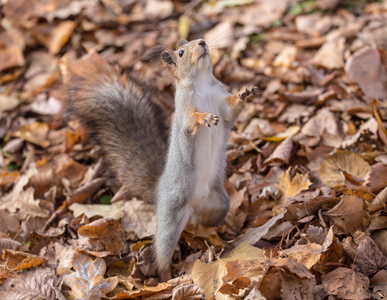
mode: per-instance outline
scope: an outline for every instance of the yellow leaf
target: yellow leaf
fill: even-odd
[[[188,35],[189,35],[190,27],[189,21],[187,17],[185,15],[181,15],[178,22],[178,28],[179,38],[182,39],[187,39]]]
[[[280,142],[284,140],[288,137],[292,136],[299,132],[300,128],[299,126],[290,126],[286,131],[279,133],[274,136],[270,137],[266,137],[262,138],[263,140],[271,142]]]
[[[279,182],[276,186],[277,187],[281,190],[282,194],[282,199],[284,200],[288,198],[292,197],[298,194],[304,190],[308,190],[309,186],[313,184],[312,183],[309,179],[307,173],[306,175],[302,175],[298,173],[295,176],[291,182],[289,174],[291,168],[288,168],[288,170],[282,173]]]

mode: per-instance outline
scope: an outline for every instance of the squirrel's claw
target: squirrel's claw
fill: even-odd
[[[239,92],[238,97],[240,99],[244,101],[248,98],[248,96],[257,94],[259,87],[255,86],[248,86],[250,87],[245,87]]]
[[[215,115],[208,113],[206,113],[208,114],[204,117],[202,122],[205,126],[209,127],[212,125],[210,124],[217,125],[219,121],[219,117]]]

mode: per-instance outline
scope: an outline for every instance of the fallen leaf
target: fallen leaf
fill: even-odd
[[[177,287],[173,289],[172,300],[197,299],[202,299],[203,297],[203,289],[199,286],[195,284],[188,284],[190,285],[185,285]]]
[[[340,298],[345,299],[369,299],[371,295],[368,289],[370,284],[369,278],[360,273],[348,268],[341,267],[329,273],[322,276],[322,283],[325,289],[330,295],[334,295]]]
[[[296,245],[288,249],[284,250],[279,253],[282,256],[288,257],[293,259],[298,262],[303,264],[310,270],[320,259],[322,252],[324,251],[322,245],[317,244],[313,243],[308,243],[310,244],[300,245]]]
[[[21,244],[17,241],[13,240],[9,238],[6,238],[0,237],[0,249],[14,250],[18,250],[20,248]]]
[[[50,54],[54,55],[58,53],[67,42],[69,39],[74,30],[77,25],[77,23],[73,21],[63,21],[53,28],[51,32],[49,37],[44,39],[43,40],[48,48],[50,53]]]
[[[291,126],[287,128],[286,131],[279,133],[274,136],[268,137],[263,137],[262,139],[267,141],[274,142],[279,142],[285,140],[285,139],[294,135],[300,131],[300,127],[298,126]]]
[[[101,296],[105,296],[109,292],[113,290],[118,285],[118,281],[117,277],[103,278],[106,271],[106,264],[102,258],[97,258],[94,260],[87,255],[80,252],[75,252],[72,258],[72,264],[75,271],[62,277],[65,284],[71,288],[71,292],[69,294],[72,299],[101,299]]]
[[[45,259],[35,255],[19,251],[18,251],[3,249],[3,252],[2,259],[7,261],[6,262],[5,264],[7,269],[14,271],[20,270],[27,269],[38,266],[45,262]]]
[[[104,250],[108,251],[113,255],[118,255],[124,246],[125,236],[124,230],[122,229],[121,225],[118,221],[111,219],[104,218],[95,221],[87,225],[82,226],[78,229],[78,233],[83,236],[89,238],[91,243],[95,244],[95,250],[100,251]]]
[[[285,200],[294,196],[300,193],[304,190],[308,190],[310,185],[313,183],[309,180],[308,175],[302,175],[298,173],[296,174],[292,180],[290,180],[290,176],[289,173],[291,169],[292,168],[288,168],[285,172],[283,172],[280,179],[278,184],[274,185],[277,187],[281,190],[282,194],[282,199]]]
[[[339,127],[339,121],[337,117],[328,109],[323,109],[318,112],[316,116],[312,117],[302,128],[301,131],[304,135],[323,139],[325,145],[333,147],[340,147],[342,140],[341,135]],[[329,138],[331,137],[335,137],[335,139]]]
[[[280,213],[261,226],[256,228],[251,228],[247,229],[245,233],[238,236],[234,242],[233,243],[234,246],[237,246],[243,244],[241,243],[246,243],[250,245],[253,245],[257,243],[262,237],[266,235],[271,227],[275,225],[277,221],[281,220],[284,217],[285,211],[283,211]]]
[[[121,219],[125,213],[122,209],[124,205],[124,201],[120,201],[114,203],[110,205],[87,204],[82,204],[74,203],[69,206],[69,210],[73,211],[74,217],[76,218],[82,215],[86,215],[89,219],[95,216],[99,216],[107,218],[111,218],[117,220]]]
[[[381,270],[375,274],[372,278],[370,282],[370,288],[372,289],[373,293],[372,297],[373,296],[376,299],[378,299],[377,296],[384,295],[386,295],[387,293],[387,274],[386,270]]]
[[[387,165],[383,163],[377,163],[371,166],[371,170],[366,179],[366,183],[371,189],[372,193],[376,193],[387,186]]]
[[[387,267],[387,258],[381,251],[377,245],[370,236],[366,235],[360,241],[356,241],[357,246],[356,251],[356,256],[354,262],[359,268],[361,273],[367,276],[374,274],[378,271]]]
[[[320,178],[325,185],[332,187],[342,186],[344,183],[343,178],[340,172],[340,169],[363,179],[367,177],[371,169],[368,163],[357,154],[350,151],[345,151],[337,150],[332,154],[328,155],[322,162],[320,168]]]
[[[280,143],[274,151],[264,162],[264,164],[271,163],[273,163],[288,164],[292,153],[293,147],[293,141],[292,136],[290,136]]]
[[[344,67],[344,63],[343,54],[345,47],[345,38],[341,37],[336,37],[327,35],[327,40],[314,56],[312,60],[312,63],[318,66],[320,66],[330,70],[335,69],[339,69]]]
[[[0,94],[0,114],[6,111],[9,111],[15,109],[20,103],[20,102],[17,98],[13,96],[9,96],[4,94]]]
[[[141,239],[147,236],[151,236],[155,234],[156,230],[156,222],[155,209],[153,205],[147,204],[143,201],[138,200],[135,198],[129,201],[125,201],[124,205],[122,209],[125,214],[122,218],[122,226],[125,232],[129,232],[133,231],[137,236],[137,237]]]
[[[10,213],[5,210],[1,209],[0,212],[0,231],[6,234],[8,234],[11,232],[16,232],[20,230],[20,222],[15,213]]]
[[[19,130],[12,132],[11,131],[11,136],[21,138],[29,142],[40,146],[44,148],[46,148],[51,145],[50,144],[49,139],[48,141],[47,136],[49,129],[48,125],[46,123],[36,122],[34,123],[33,123],[29,126],[26,125]]]
[[[210,298],[223,283],[222,278],[227,274],[226,263],[238,260],[241,263],[245,262],[245,264],[249,266],[243,270],[247,273],[243,275],[246,276],[252,281],[257,280],[262,276],[264,259],[265,261],[263,250],[246,244],[241,244],[234,249],[230,254],[225,257],[221,257],[218,261],[206,264],[198,260],[194,265],[192,271],[192,278],[195,284],[203,288],[205,297],[206,299]],[[215,295],[216,299],[223,299],[220,293]],[[238,271],[241,275],[244,271]]]
[[[12,67],[22,66],[25,62],[25,60],[23,54],[23,49],[19,46],[15,45],[11,45],[3,49],[2,47],[0,50],[0,71],[2,71]]]
[[[323,215],[328,217],[334,224],[347,233],[351,233],[355,231],[361,227],[361,224],[365,215],[364,206],[364,201],[355,195],[349,196],[343,196],[340,202],[334,207],[323,214]]]
[[[386,187],[381,191],[380,191],[374,199],[368,206],[368,210],[371,214],[372,213],[380,209],[386,208],[387,198],[387,187]]]
[[[264,275],[259,284],[259,289],[263,296],[264,296],[268,299],[311,299],[314,286],[315,286],[315,281],[314,277],[303,264],[287,258],[276,258],[268,260]]]
[[[13,299],[34,300],[39,299],[62,300],[66,299],[60,291],[61,283],[52,270],[48,268],[39,268],[32,270],[26,271],[19,273],[17,277],[13,278],[8,278],[1,287],[0,294],[1,299]]]
[[[0,201],[0,206],[2,209],[6,209],[10,212],[13,213],[17,212],[18,217],[21,219],[25,219],[28,215],[45,218],[49,216],[49,211],[43,208],[39,205],[39,201],[34,200],[34,188],[29,187],[24,191],[24,186],[28,184],[29,179],[28,179],[27,175],[22,175],[19,180],[15,185],[11,193],[4,197]]]
[[[379,52],[375,47],[366,46],[355,52],[347,61],[345,66],[345,70],[351,80],[358,84],[369,101],[375,98],[381,98],[385,97],[387,90],[385,82],[386,80],[386,73],[384,68],[383,68]]]

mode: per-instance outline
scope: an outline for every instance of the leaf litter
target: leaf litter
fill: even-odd
[[[0,39],[0,246],[2,253],[0,267],[0,298],[5,299],[212,299],[320,299],[336,297],[344,299],[383,299],[387,292],[387,213],[387,130],[387,84],[386,1],[190,1],[51,1],[3,0]],[[153,205],[134,199],[119,199],[119,187],[100,158],[100,151],[87,140],[85,131],[75,122],[65,123],[60,116],[61,85],[66,79],[66,64],[75,62],[87,53],[96,52],[123,73],[135,75],[154,91],[153,100],[161,106],[168,121],[173,113],[173,91],[170,80],[138,62],[141,55],[152,46],[163,45],[172,48],[180,38],[194,39],[204,36],[210,47],[215,74],[233,94],[245,85],[257,85],[261,90],[239,116],[227,144],[228,165],[226,187],[231,199],[230,211],[222,224],[214,229],[190,224],[183,233],[173,259],[172,269],[175,278],[165,283],[159,283],[152,253],[152,236],[155,231],[155,218]]]

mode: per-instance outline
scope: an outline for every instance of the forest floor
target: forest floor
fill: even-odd
[[[0,299],[190,299],[385,299],[387,291],[387,1],[214,0],[182,2],[175,0],[60,0],[1,0],[0,5],[0,200]],[[76,64],[84,55],[95,52],[129,78],[133,74],[150,89],[155,90],[154,101],[161,106],[168,123],[173,115],[173,82],[158,71],[141,63],[138,59],[152,46],[161,45],[174,49],[178,40],[204,38],[209,45],[214,73],[230,93],[237,93],[243,86],[256,85],[261,89],[240,115],[228,139],[226,187],[231,199],[230,211],[222,224],[213,228],[190,224],[183,231],[173,258],[173,280],[160,282],[152,257],[152,237],[156,227],[153,206],[137,199],[109,203],[118,188],[103,164],[97,147],[87,139],[87,133],[75,122],[67,123],[60,115],[64,74],[67,64]]]

